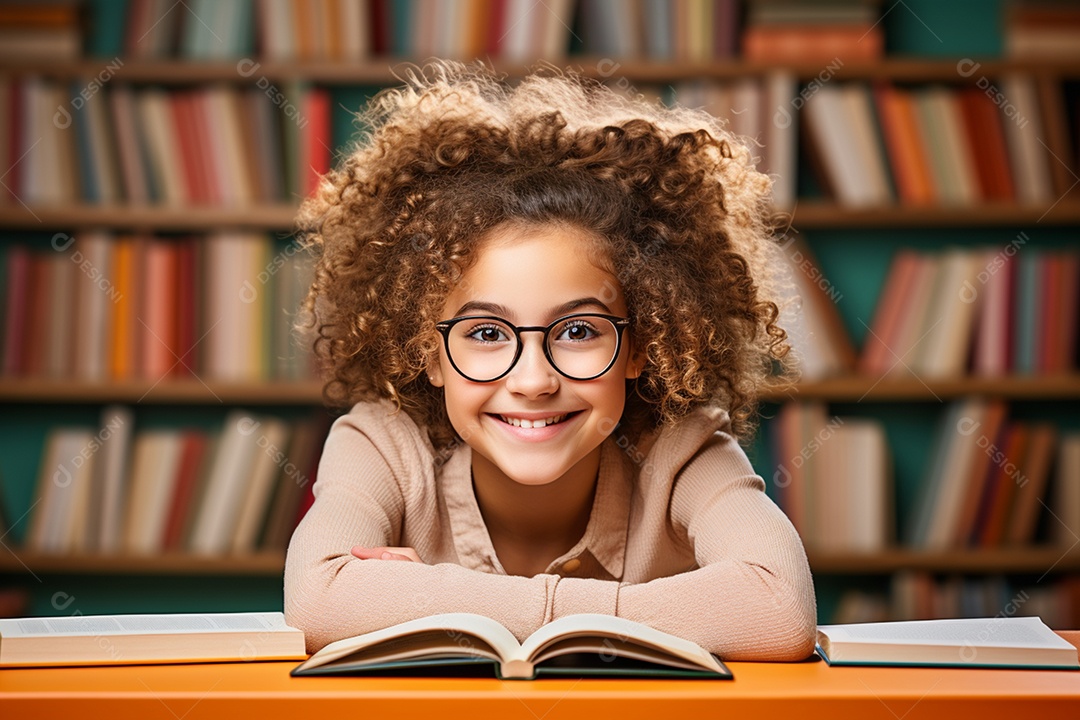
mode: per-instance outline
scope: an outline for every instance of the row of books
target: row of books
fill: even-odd
[[[109,205],[117,203],[239,207],[282,202],[296,203],[314,189],[320,176],[330,169],[332,150],[329,90],[288,83],[280,87],[261,79],[243,88],[223,85],[165,90],[159,87],[134,87],[118,82],[94,85],[82,80],[65,83],[36,76],[0,76],[0,95],[9,109],[0,120],[0,165],[7,168],[0,203],[43,206],[80,202]]]
[[[133,412],[128,406],[109,406],[103,409],[100,428],[56,426],[47,436],[23,545],[29,551],[51,554],[154,554],[164,552],[184,552],[201,555],[249,554],[259,550],[284,551],[295,525],[311,503],[311,486],[329,423],[325,412],[291,423],[276,417],[232,410],[216,432],[193,428],[136,428]]]
[[[1058,431],[1052,424],[1010,421],[1004,402],[974,399],[951,403],[937,434],[931,460],[920,482],[918,502],[902,531],[905,547],[934,550],[970,547],[1030,546],[1039,543],[1070,547],[1080,538],[1080,433]],[[773,477],[777,500],[810,550],[832,552],[879,552],[896,545],[895,498],[891,459],[884,429],[879,421],[849,417],[830,417],[823,402],[788,402],[781,407],[772,431]]]
[[[912,548],[936,550],[970,547],[1024,546],[1038,542],[1071,549],[1080,537],[1080,433],[1061,431],[1049,422],[1022,422],[1009,418],[1005,401],[973,398],[951,403],[942,417],[910,520],[904,529],[905,543]]]
[[[87,231],[71,236],[58,233],[47,247],[39,248],[17,242],[0,249],[0,276],[3,280],[2,374],[9,377],[30,376],[98,381],[195,377],[204,380],[251,381],[312,379],[315,375],[310,348],[301,346],[293,329],[312,275],[312,260],[294,244],[283,245],[263,233],[220,232],[204,236],[163,237],[144,235],[115,235],[102,231]]]
[[[1014,0],[1007,8],[1004,31],[1004,49],[1008,56],[1018,58],[1080,59],[1080,7],[1067,1],[1018,2]]]
[[[79,5],[72,2],[0,2],[0,60],[7,61],[74,59],[82,52],[82,28]]]
[[[922,378],[945,378],[966,375],[989,377],[1010,374],[1062,375],[1077,369],[1077,334],[1080,323],[1080,251],[1037,249],[1027,246],[1028,236],[1023,231],[1002,248],[954,249],[931,253],[902,248],[892,260],[858,364],[858,371],[876,377],[911,373]]]
[[[988,78],[971,69],[973,84],[957,86],[938,84],[902,88],[888,83],[834,82],[807,88],[802,117],[810,162],[826,193],[844,206],[875,207],[893,204],[966,206],[1004,202],[1048,206],[1069,191],[1075,182],[1076,162],[1071,149],[1078,139],[1075,126],[1070,132],[1064,89],[1054,79],[1013,72],[999,78]]]
[[[772,427],[773,479],[778,503],[787,515],[810,551],[844,552],[848,551],[877,552],[893,545],[894,493],[892,487],[892,463],[883,426],[878,421],[849,417],[829,417],[824,402],[790,402],[782,405]]]
[[[127,0],[97,11],[86,44],[99,56],[151,59],[174,57],[196,60],[218,60],[255,56],[275,60],[357,61],[372,56],[532,59],[566,57],[572,50],[598,57],[704,61],[738,56],[740,47],[749,59],[804,62],[837,57],[859,61],[881,57],[884,45],[878,0],[835,0],[823,6],[784,0],[751,0],[745,4],[745,30],[741,21],[745,3],[735,0],[386,0],[191,0],[178,6],[169,0]],[[75,59],[83,45],[78,7],[72,4],[49,14],[29,3],[18,3],[0,18],[11,22],[10,34],[27,57]],[[28,23],[36,32],[27,34]]]
[[[978,577],[951,575],[940,578],[924,571],[901,571],[892,576],[888,592],[850,588],[842,593],[833,616],[832,623],[857,623],[959,618],[1039,617],[1051,628],[1071,629],[1080,624],[1080,578],[1066,576],[1055,580],[1048,579],[1034,585],[1029,582],[1011,582],[1001,575]]]

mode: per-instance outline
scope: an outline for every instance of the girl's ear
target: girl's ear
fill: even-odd
[[[427,371],[427,375],[430,383],[435,387],[443,387],[444,383],[443,374],[438,362],[436,361],[430,365]]]
[[[631,353],[630,358],[627,364],[626,373],[626,379],[636,379],[642,374],[645,363],[645,359],[644,354],[640,352],[631,344]]]

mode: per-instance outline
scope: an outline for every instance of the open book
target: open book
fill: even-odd
[[[533,679],[539,676],[665,677],[730,679],[733,675],[719,659],[695,643],[630,620],[601,614],[585,613],[566,616],[540,627],[521,644],[507,628],[489,617],[472,613],[444,613],[421,618],[355,637],[329,643],[292,671],[291,675],[409,675],[475,677],[497,677],[501,679]]]
[[[249,613],[175,614],[149,614],[43,617],[0,619],[0,667],[34,666],[97,665],[302,659],[306,656],[304,635],[301,630],[287,626],[281,612],[254,612]]]
[[[818,626],[817,651],[830,665],[939,666],[1080,669],[1077,648],[1054,632],[1037,617],[995,617],[987,618],[867,623]]]

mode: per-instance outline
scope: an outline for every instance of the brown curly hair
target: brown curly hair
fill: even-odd
[[[435,329],[446,296],[474,259],[479,243],[506,223],[569,224],[601,239],[627,301],[634,343],[647,360],[640,378],[628,382],[626,409],[619,430],[631,437],[672,423],[699,405],[722,405],[731,415],[733,433],[743,441],[753,432],[757,391],[787,365],[788,348],[776,301],[779,248],[767,226],[770,179],[754,169],[750,151],[707,113],[627,96],[581,74],[540,63],[514,86],[482,63],[435,61],[421,67],[406,65],[402,86],[381,90],[357,116],[364,134],[300,209],[298,238],[317,255],[316,273],[303,307],[315,351],[328,378],[323,394],[329,404],[345,408],[360,400],[389,399],[427,429],[436,448],[455,442],[441,390],[429,384],[425,371],[439,354],[441,339]]]

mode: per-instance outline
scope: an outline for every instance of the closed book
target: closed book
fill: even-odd
[[[161,548],[168,552],[181,551],[183,546],[185,521],[195,506],[194,500],[199,481],[200,471],[204,469],[206,451],[209,443],[205,434],[196,430],[183,431],[180,458],[173,495],[170,501],[161,539]]]
[[[29,667],[292,660],[306,657],[303,632],[287,625],[281,612],[249,612],[243,613],[94,615],[0,618],[0,667]]]
[[[881,83],[874,86],[874,95],[884,143],[890,162],[899,199],[905,204],[924,205],[934,202],[935,192],[925,148],[926,142],[916,116],[912,92]]]
[[[911,289],[920,261],[918,255],[913,250],[901,249],[893,256],[882,291],[877,299],[873,318],[858,361],[858,369],[860,373],[877,377],[883,375],[899,361],[901,351],[897,343],[897,332],[907,307]]]
[[[189,547],[195,554],[226,554],[229,550],[233,530],[238,517],[243,499],[250,486],[251,471],[257,449],[256,438],[252,436],[258,421],[239,411],[232,411],[226,417],[206,483],[205,491],[201,497],[191,534]]]
[[[130,493],[125,511],[123,550],[135,554],[151,554],[162,551],[161,541],[169,510],[168,503],[173,497],[181,460],[182,436],[178,430],[147,430],[135,436],[133,456],[127,485]]]
[[[274,418],[266,418],[253,430],[257,448],[252,462],[248,486],[240,504],[238,515],[233,528],[230,549],[233,554],[248,554],[254,552],[257,546],[259,534],[266,516],[273,493],[275,480],[288,459],[286,453],[290,429],[284,421]]]
[[[837,24],[833,25],[806,26],[762,25],[748,27],[742,34],[742,54],[747,60],[767,62],[830,62],[838,59],[843,62],[870,61],[881,59],[884,51],[884,33],[878,28],[868,25]]]
[[[997,107],[984,91],[977,88],[963,88],[957,91],[969,153],[974,162],[981,201],[1015,201],[1015,195],[1001,114]]]
[[[993,466],[993,477],[988,481],[991,493],[987,503],[987,511],[979,531],[978,544],[984,547],[997,547],[1005,543],[1010,517],[1020,483],[1023,479],[1019,472],[1026,456],[1031,432],[1027,424],[1009,423],[1002,445],[1002,460]]]
[[[695,643],[640,623],[609,615],[586,613],[567,615],[542,626],[520,643],[506,627],[489,617],[472,613],[446,613],[420,618],[355,637],[331,642],[291,671],[292,676],[329,675],[403,675],[465,677],[495,677],[506,680],[528,680],[545,677],[631,677],[731,679],[733,674],[716,656]]]
[[[1080,669],[1076,647],[1055,633],[1038,617],[999,617],[823,625],[818,628],[818,653],[831,665],[925,666],[938,667],[1019,667],[1067,669]]]
[[[1017,482],[1017,490],[1005,537],[1005,543],[1011,545],[1028,545],[1036,540],[1036,529],[1041,508],[1045,506],[1044,498],[1046,493],[1050,471],[1052,465],[1057,434],[1056,427],[1047,423],[1039,423],[1032,426],[1030,439]]]

